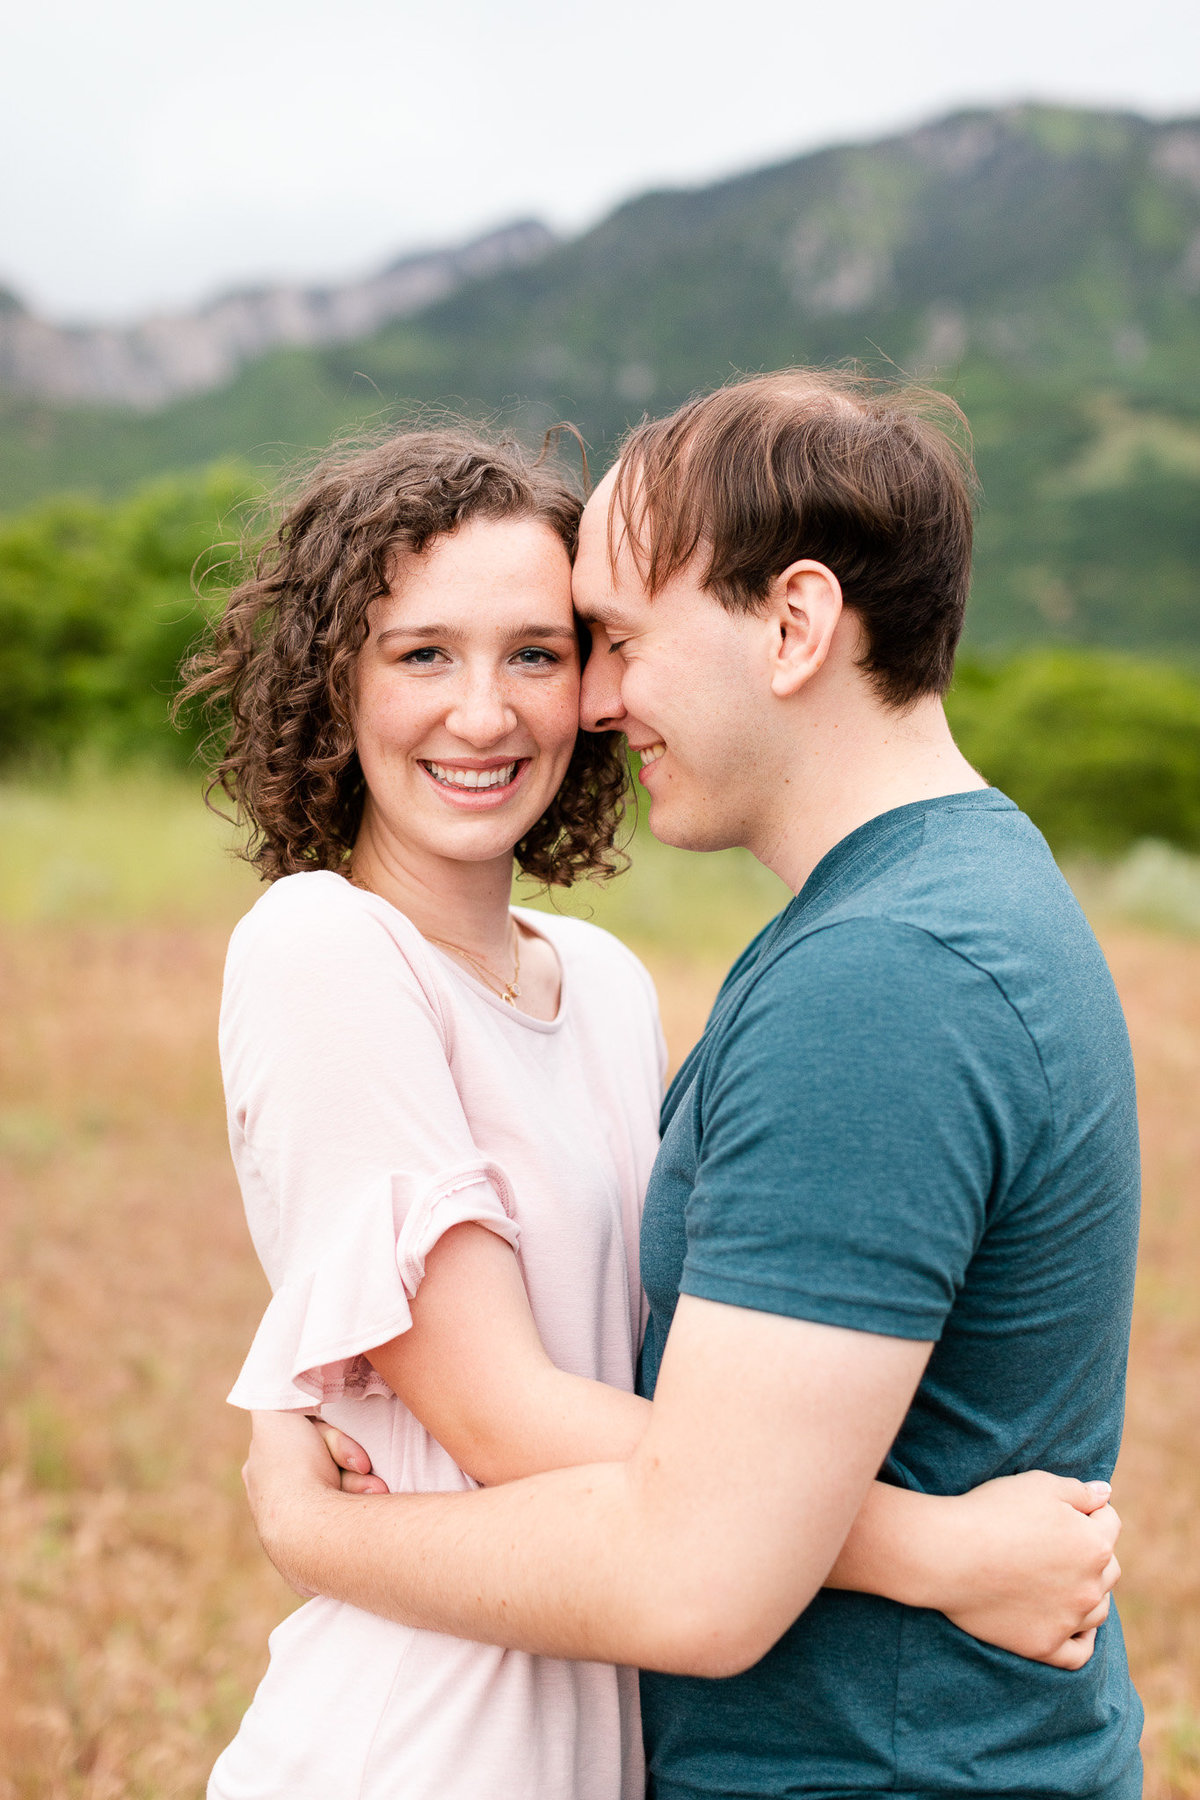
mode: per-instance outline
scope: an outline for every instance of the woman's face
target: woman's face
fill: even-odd
[[[383,830],[396,847],[473,863],[507,856],[549,806],[565,775],[578,728],[580,662],[572,611],[570,560],[558,535],[541,521],[471,521],[403,563],[388,595],[375,603],[356,671],[356,745],[367,788],[363,829]]]

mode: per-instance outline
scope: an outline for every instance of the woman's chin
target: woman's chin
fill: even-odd
[[[454,862],[478,864],[512,858],[517,844],[527,835],[536,819],[527,820],[500,816],[475,815],[441,822],[427,832],[412,834],[409,839],[413,847]]]

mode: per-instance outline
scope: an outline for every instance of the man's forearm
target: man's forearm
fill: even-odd
[[[506,1486],[459,1495],[356,1497],[329,1491],[335,1473],[316,1435],[302,1419],[260,1415],[247,1478],[260,1534],[277,1564],[298,1586],[334,1596],[412,1625],[538,1653],[712,1676],[731,1674],[756,1662],[809,1604],[832,1565],[915,1387],[929,1347],[685,1297],[678,1306],[659,1376],[650,1426],[630,1460],[547,1472]]]
[[[722,1674],[753,1660],[757,1645],[745,1648],[720,1626],[720,1579],[713,1569],[683,1568],[648,1520],[645,1498],[628,1464],[602,1464],[544,1474],[500,1488],[457,1494],[352,1497],[328,1488],[272,1502],[257,1512],[266,1550],[292,1583],[409,1625],[538,1654],[633,1665],[685,1673]]]

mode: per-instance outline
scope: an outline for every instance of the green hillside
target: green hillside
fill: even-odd
[[[828,150],[700,190],[645,195],[537,264],[474,283],[424,314],[357,344],[267,356],[226,388],[148,415],[59,409],[11,399],[0,405],[0,486],[11,509],[57,487],[120,491],[149,473],[192,467],[231,453],[268,467],[415,402],[497,414],[526,432],[565,416],[581,425],[602,465],[624,426],[738,370],[850,358],[931,378],[961,399],[974,429],[984,496],[970,642],[985,651],[1038,641],[1087,643],[1200,659],[1200,121],[1153,123],[1137,117],[1029,107],[960,115],[876,145]]]

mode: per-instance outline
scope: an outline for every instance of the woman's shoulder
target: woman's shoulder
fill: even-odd
[[[226,973],[247,965],[286,964],[297,974],[316,963],[325,967],[384,960],[422,963],[423,939],[405,915],[378,896],[356,886],[335,871],[313,870],[285,876],[272,883],[233,929]]]

